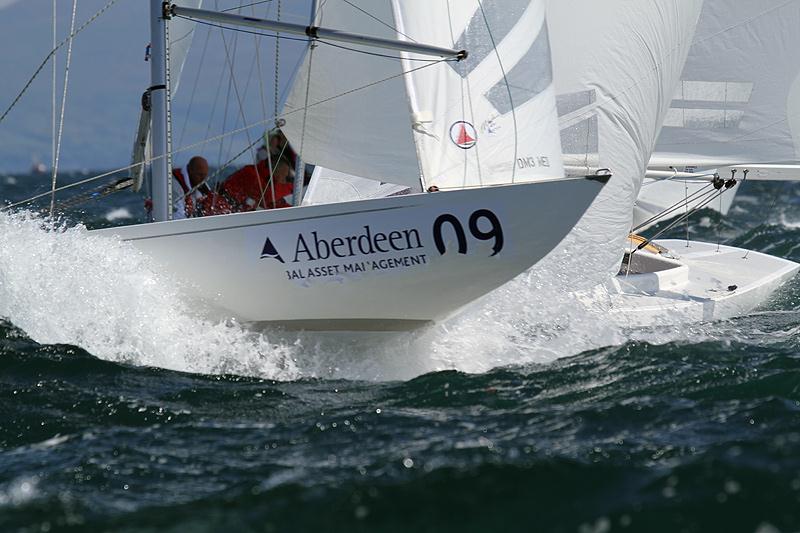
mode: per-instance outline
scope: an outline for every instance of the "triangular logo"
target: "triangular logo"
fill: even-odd
[[[450,126],[450,137],[452,142],[458,147],[466,150],[472,148],[477,143],[477,133],[473,125],[465,121],[457,121]]]
[[[474,138],[470,137],[464,124],[462,122],[460,132],[458,136],[457,143],[455,144],[461,145],[465,145],[474,142]]]
[[[269,238],[267,238],[264,245],[262,250],[261,259],[266,258],[271,258],[276,259],[282,263],[284,263],[284,261],[274,246]]]

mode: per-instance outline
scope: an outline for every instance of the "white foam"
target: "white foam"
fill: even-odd
[[[176,283],[156,269],[149,259],[127,244],[94,236],[81,227],[53,229],[31,214],[0,214],[0,316],[7,317],[37,342],[76,344],[101,359],[200,373],[232,373],[284,380],[311,377],[381,380],[410,378],[427,372],[450,369],[479,373],[500,366],[548,362],[587,350],[624,343],[632,337],[623,324],[610,323],[599,304],[589,310],[565,290],[573,284],[575,274],[545,266],[522,275],[474,304],[451,320],[417,331],[405,333],[346,334],[281,332],[251,333],[231,321],[219,322],[198,315],[198,308],[185,302]],[[675,328],[647,334],[649,342],[667,342],[686,337],[686,328]],[[703,332],[691,334],[704,340]]]
[[[6,317],[35,341],[44,344],[62,343],[76,345],[103,359],[198,373],[236,373],[278,379],[294,379],[298,376],[292,361],[292,347],[272,345],[264,334],[253,334],[231,322],[213,322],[198,316],[182,299],[178,285],[156,269],[149,259],[127,244],[91,235],[83,226],[53,228],[36,216],[23,212],[16,214],[0,213],[0,316]]]
[[[115,208],[106,213],[105,218],[108,222],[113,222],[118,220],[129,219],[134,217],[128,209],[123,207],[118,207],[120,208]]]

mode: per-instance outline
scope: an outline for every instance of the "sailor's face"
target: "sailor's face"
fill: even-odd
[[[202,183],[207,179],[209,172],[208,164],[205,162],[201,162],[195,166],[189,174],[190,184],[191,182],[192,187],[195,187]]]

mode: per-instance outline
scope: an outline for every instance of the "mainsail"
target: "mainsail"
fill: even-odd
[[[757,2],[743,2],[735,0],[706,0],[698,25],[697,33],[657,144],[653,162],[657,167],[669,166],[711,168],[739,163],[771,163],[797,161],[800,157],[800,64],[797,60],[797,52],[800,48],[800,0],[761,0]]]
[[[430,57],[380,52],[387,58],[319,44],[301,66],[284,110],[284,131],[306,161],[356,176],[386,181],[420,190],[420,185],[453,188],[531,181],[563,176],[548,39],[543,0],[515,0],[509,6],[496,1],[390,0],[375,1],[329,0],[320,11],[318,23],[348,31],[356,28],[373,36],[422,42],[436,46],[467,50],[471,53],[465,61],[431,63]]]
[[[626,237],[631,227],[632,208],[660,129],[683,67],[702,6],[702,0],[656,0],[648,2],[633,2],[625,0],[551,0],[547,3],[559,112],[562,129],[562,146],[567,162],[582,172],[598,167],[611,169],[613,177],[573,231],[551,257],[563,268],[586,272],[585,280],[594,284],[619,270]],[[564,261],[581,262],[573,268],[563,265]]]

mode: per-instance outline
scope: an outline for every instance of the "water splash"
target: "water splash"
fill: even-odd
[[[24,212],[0,217],[0,314],[40,343],[64,343],[76,345],[103,359],[198,373],[230,373],[283,380],[312,377],[378,380],[408,379],[424,373],[452,369],[467,372],[484,372],[499,366],[546,363],[584,351],[639,340],[657,344],[686,340],[697,342],[719,339],[720,326],[668,327],[637,329],[624,322],[614,322],[600,298],[588,305],[569,291],[575,274],[557,266],[557,261],[545,262],[469,306],[451,320],[416,331],[401,333],[321,333],[282,331],[250,332],[233,321],[211,320],[182,294],[180,285],[163,273],[145,256],[130,245],[90,234],[84,227],[54,227],[42,219]],[[737,328],[728,326],[727,337]]]
[[[294,379],[299,376],[292,361],[293,347],[272,344],[265,335],[251,333],[233,322],[215,322],[198,315],[183,297],[180,285],[156,268],[151,260],[127,244],[92,235],[82,226],[67,227],[55,225],[27,212],[14,214],[0,213],[0,313],[37,342],[47,344],[63,343],[76,345],[103,359],[198,373],[234,373],[278,379]]]

